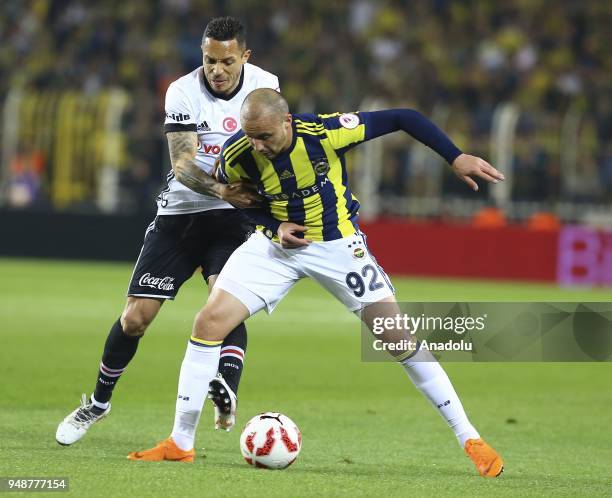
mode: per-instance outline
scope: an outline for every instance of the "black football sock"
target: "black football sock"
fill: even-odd
[[[95,401],[100,404],[105,404],[110,400],[115,386],[123,372],[135,354],[140,340],[140,336],[129,336],[124,333],[119,319],[113,325],[106,340],[103,354],[99,369],[94,395]]]
[[[243,363],[247,345],[247,334],[245,325],[242,323],[233,329],[225,339],[222,345],[219,363],[219,371],[223,376],[230,388],[237,394],[239,383],[243,368]]]

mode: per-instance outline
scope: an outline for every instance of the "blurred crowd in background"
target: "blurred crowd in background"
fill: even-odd
[[[463,1],[441,0],[319,0],[297,1],[267,0],[105,0],[3,0],[0,9],[0,102],[13,86],[37,90],[75,89],[92,95],[112,86],[127,90],[131,103],[122,123],[127,145],[121,168],[122,193],[134,209],[151,210],[168,166],[162,129],[164,92],[171,81],[201,65],[201,35],[208,20],[214,16],[235,15],[247,26],[247,44],[253,51],[252,62],[280,76],[281,89],[294,111],[325,112],[357,110],[368,101],[384,107],[414,107],[430,117],[437,109],[444,120],[439,123],[464,150],[488,158],[492,122],[499,103],[513,101],[520,109],[513,164],[515,175],[512,199],[536,201],[612,202],[612,3],[603,1],[520,0],[497,2],[486,0]],[[393,145],[383,171],[380,192],[401,195],[416,195],[426,173],[411,161],[404,144]],[[571,182],[560,179],[560,133],[569,111],[580,117],[578,170]],[[37,161],[30,171],[44,171],[44,160],[22,154],[11,168],[20,173],[29,167],[18,162]],[[462,195],[468,191],[455,180],[444,181],[443,194]]]

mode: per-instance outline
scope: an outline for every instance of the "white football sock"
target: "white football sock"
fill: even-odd
[[[222,341],[202,341],[192,337],[188,344],[184,359],[181,368],[178,386],[178,394],[176,404],[175,419],[171,437],[179,448],[185,451],[192,449],[194,445],[195,434],[210,382],[215,376],[217,372]]]
[[[457,438],[462,449],[468,439],[478,439],[480,435],[469,421],[460,401],[446,373],[430,352],[426,350],[419,350],[415,355],[401,362],[404,369],[414,384],[433,405],[447,422]]]

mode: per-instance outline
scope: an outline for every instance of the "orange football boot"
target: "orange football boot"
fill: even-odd
[[[179,449],[171,437],[166,439],[166,440],[159,442],[157,446],[147,450],[130,453],[127,458],[131,460],[150,461],[176,461],[189,463],[193,463],[195,455],[195,450],[193,449],[186,451]]]
[[[494,478],[499,476],[503,471],[503,461],[500,455],[489,445],[482,439],[470,439],[465,442],[465,453],[469,456],[476,466],[481,476]]]

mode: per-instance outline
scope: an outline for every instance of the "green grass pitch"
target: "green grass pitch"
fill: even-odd
[[[301,282],[270,317],[262,313],[249,321],[249,344],[246,367],[239,394],[238,429],[226,434],[212,430],[212,408],[207,404],[199,427],[196,464],[130,462],[125,457],[129,451],[146,448],[166,437],[171,429],[178,372],[194,314],[207,298],[200,276],[187,282],[176,301],[167,303],[141,343],[139,352],[118,385],[113,401],[113,413],[73,447],[61,447],[53,440],[57,423],[78,404],[81,392],[92,392],[105,334],[121,311],[131,266],[124,264],[53,262],[0,259],[0,345],[0,476],[69,476],[71,496],[243,496],[288,497],[335,496],[483,496],[508,497],[527,496],[584,497],[612,495],[612,364],[449,364],[445,366],[473,423],[506,460],[506,472],[496,481],[480,478],[448,428],[395,364],[362,364],[359,351],[359,327],[356,319],[312,282]],[[394,278],[400,300],[609,301],[611,290],[560,290],[553,286]],[[265,410],[284,412],[300,425],[304,443],[299,460],[287,471],[268,471],[247,467],[239,452],[240,427],[253,415]]]

